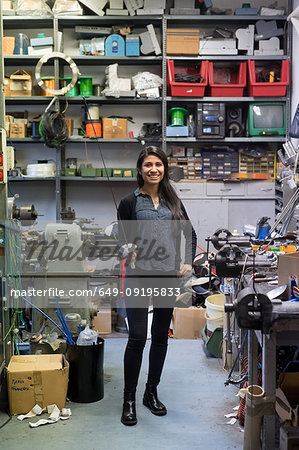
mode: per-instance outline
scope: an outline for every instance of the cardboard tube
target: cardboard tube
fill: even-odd
[[[257,450],[261,449],[261,444],[260,439],[262,418],[264,414],[264,392],[263,388],[257,385],[248,386],[246,397],[246,410],[245,421],[244,444],[244,450]]]

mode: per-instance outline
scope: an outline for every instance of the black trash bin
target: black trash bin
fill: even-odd
[[[104,375],[103,371],[104,353],[104,339],[100,338],[99,337],[96,345],[80,346],[67,344],[66,357],[69,363],[69,380],[67,397],[72,401],[80,403],[88,403],[100,400],[104,397]]]

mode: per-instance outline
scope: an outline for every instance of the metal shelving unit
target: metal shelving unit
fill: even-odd
[[[162,98],[120,98],[97,96],[86,97],[89,102],[106,105],[160,105],[161,111],[162,137],[160,144],[166,153],[168,144],[190,144],[195,147],[214,144],[219,145],[250,143],[250,144],[271,143],[278,145],[286,140],[281,137],[241,137],[218,139],[198,139],[194,137],[166,138],[167,110],[173,104],[193,105],[197,102],[224,102],[228,104],[237,103],[245,104],[256,101],[281,101],[286,103],[288,112],[287,119],[287,129],[290,121],[289,111],[290,107],[289,96],[279,97],[199,97],[172,97],[167,94],[167,60],[171,59],[178,62],[188,62],[195,63],[203,60],[216,61],[244,61],[248,59],[259,61],[281,61],[290,58],[290,33],[287,31],[284,42],[285,54],[269,56],[225,55],[171,56],[166,53],[166,37],[167,27],[183,26],[190,27],[197,25],[201,28],[211,28],[218,24],[223,27],[226,23],[234,29],[261,20],[276,20],[280,25],[285,23],[287,16],[267,16],[201,15],[197,16],[175,15],[143,16],[105,16],[101,17],[92,15],[87,16],[69,16],[50,18],[11,16],[4,17],[3,22],[5,29],[34,29],[38,30],[51,29],[55,45],[55,50],[58,51],[58,31],[69,30],[79,25],[96,26],[111,26],[117,23],[125,25],[134,25],[137,29],[151,23],[161,31],[161,38],[162,56],[121,57],[68,55],[80,66],[105,66],[116,62],[121,66],[145,66],[147,71],[149,66],[159,67],[163,81]],[[65,206],[65,182],[76,181],[108,181],[103,178],[67,177],[60,176],[65,152],[65,148],[56,152],[57,169],[56,182],[56,214],[59,221],[61,207]],[[29,98],[23,97],[9,97],[5,99],[6,106],[47,105],[51,97],[34,96]],[[140,139],[89,139],[68,139],[66,146],[85,143],[94,144],[140,144]],[[35,66],[41,56],[30,56],[10,55],[4,57],[5,64],[9,67],[18,65]],[[42,139],[33,139],[29,138],[9,139],[9,144],[42,144]],[[54,71],[57,88],[59,78],[63,76],[64,64],[62,60],[56,60],[54,66]],[[66,97],[69,105],[78,105],[82,103],[82,97]],[[129,179],[110,179],[119,182],[132,181]],[[27,178],[26,181],[41,181],[35,179]],[[14,178],[9,181],[22,181]]]
[[[165,142],[176,143],[174,142],[180,143],[184,142],[189,143],[195,143],[204,145],[205,141],[210,143],[213,142],[216,144],[228,143],[249,142],[253,143],[258,142],[285,142],[285,137],[228,137],[219,139],[213,138],[208,138],[198,139],[194,137],[167,137]]]

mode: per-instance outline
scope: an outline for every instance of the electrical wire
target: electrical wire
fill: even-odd
[[[99,141],[99,137],[97,135],[92,118],[91,118],[87,102],[85,97],[83,96],[82,98],[85,104],[86,111],[88,116],[88,120],[90,120],[93,129],[93,133],[97,143],[102,163],[109,183],[111,184],[111,180],[109,176],[105,161]],[[118,209],[116,200],[114,192],[110,184],[110,189],[112,196],[113,202],[116,210]],[[121,226],[123,234],[126,244],[128,244],[128,242],[122,221],[119,221],[119,225]]]
[[[39,127],[39,131],[44,140],[47,147],[60,149],[66,142],[69,135],[68,130],[64,116],[64,114],[56,111],[45,111],[42,116]]]

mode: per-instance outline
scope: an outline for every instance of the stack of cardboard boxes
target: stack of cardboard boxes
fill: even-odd
[[[28,115],[28,113],[29,112],[25,111],[21,113],[12,113],[10,114],[5,116],[5,125],[7,137],[14,138],[22,138],[27,137]]]

